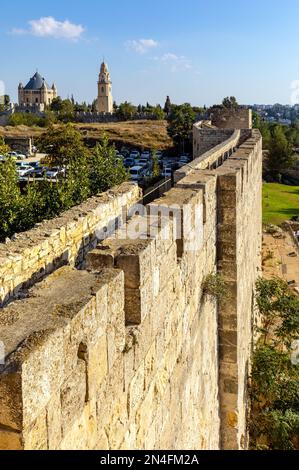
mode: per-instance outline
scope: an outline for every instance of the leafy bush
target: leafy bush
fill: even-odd
[[[203,286],[203,293],[204,295],[208,295],[213,297],[220,301],[221,301],[225,300],[229,298],[229,292],[226,283],[221,275],[217,274],[213,274],[211,273],[204,279]]]
[[[1,135],[0,137],[0,155],[4,155],[9,151],[9,147],[5,144],[4,139]]]
[[[32,126],[46,127],[46,120],[44,117],[40,117],[34,114],[28,113],[15,113],[10,116],[8,123],[10,126],[14,126],[25,125],[29,127]]]
[[[93,194],[106,191],[110,188],[128,179],[128,174],[123,164],[116,156],[115,148],[110,146],[108,138],[104,135],[102,140],[103,141],[97,144],[90,157],[90,174],[89,178],[90,182],[90,189]]]
[[[256,299],[262,317],[261,324],[258,328],[260,337],[253,356],[250,391],[252,404],[252,413],[250,427],[252,447],[256,449],[283,450],[299,449],[299,366],[292,363],[291,358],[293,340],[299,337],[299,299],[291,292],[287,283],[281,278],[268,279],[259,279],[257,283],[257,294]]]
[[[51,128],[44,137],[44,142],[49,152],[48,164],[67,168],[67,176],[54,181],[31,182],[27,185],[25,191],[21,192],[17,174],[15,162],[11,159],[0,165],[0,241],[4,241],[6,237],[10,237],[16,233],[30,229],[37,223],[43,220],[52,218],[73,206],[81,203],[89,197],[104,191],[127,180],[128,176],[123,164],[117,159],[114,147],[109,146],[108,139],[104,136],[102,142],[98,144],[93,154],[85,147],[80,133],[67,124],[60,130]]]

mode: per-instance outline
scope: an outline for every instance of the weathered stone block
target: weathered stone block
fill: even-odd
[[[88,391],[87,388],[87,376],[86,363],[78,358],[78,363],[76,368],[61,389],[61,414],[62,434],[64,438],[70,430],[72,425],[83,412]]]
[[[24,450],[48,450],[48,435],[46,413],[45,409],[35,420],[30,426],[23,431]]]

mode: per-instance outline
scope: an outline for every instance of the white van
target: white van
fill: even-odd
[[[138,182],[142,180],[144,176],[143,173],[144,168],[141,166],[135,166],[130,169],[131,180],[134,181]]]

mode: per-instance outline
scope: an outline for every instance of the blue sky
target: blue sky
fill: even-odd
[[[219,103],[225,95],[235,95],[240,103],[290,103],[292,82],[299,79],[299,0],[250,0],[215,0],[211,3],[204,0],[86,0],[82,1],[58,0],[1,1],[0,30],[0,80],[6,84],[6,92],[16,100],[18,82],[26,83],[37,68],[50,84],[55,81],[60,95],[64,97],[73,94],[78,101],[93,101],[97,92],[97,78],[103,55],[108,63],[113,81],[113,95],[117,102],[127,100],[136,104],[148,101],[153,104],[164,103],[166,95],[170,95],[173,102],[190,102],[195,105]]]

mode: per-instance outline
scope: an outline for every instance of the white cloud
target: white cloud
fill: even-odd
[[[153,39],[141,39],[137,40],[131,40],[126,42],[126,46],[130,49],[131,49],[140,54],[143,54],[152,49],[158,46],[158,42]]]
[[[75,41],[79,39],[84,31],[84,27],[70,22],[69,20],[61,21],[56,20],[55,18],[50,16],[51,17],[42,17],[37,20],[30,20],[28,23],[30,28],[26,29],[13,28],[12,34],[28,34],[39,37],[44,37],[61,38]]]
[[[182,55],[181,56],[168,52],[170,53],[166,53],[161,56],[157,57],[155,57],[155,60],[165,64],[169,66],[171,71],[174,72],[184,70],[189,70],[193,68],[191,61],[186,57]]]

